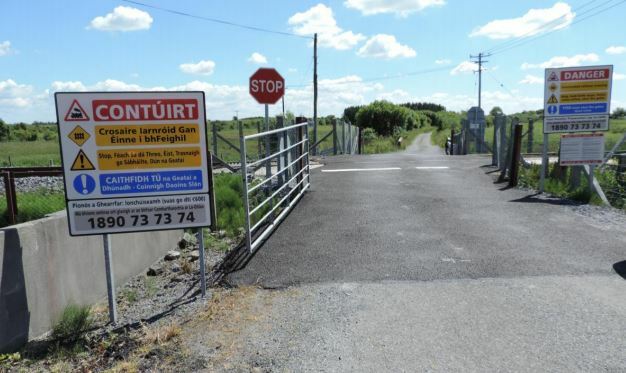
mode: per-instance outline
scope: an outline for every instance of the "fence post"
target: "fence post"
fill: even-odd
[[[297,136],[296,143],[300,142],[304,140],[304,130],[308,131],[308,124],[305,126],[301,126],[297,128]],[[302,145],[296,147],[297,151],[296,158],[301,157],[305,152],[304,144],[300,144]],[[304,159],[302,158],[297,162],[298,166],[296,173],[298,173],[303,169],[304,165]],[[307,122],[307,119],[303,117],[296,117],[296,124],[304,123]],[[302,181],[303,175],[301,174],[296,177],[296,181],[298,184]],[[298,191],[302,191],[304,184],[300,184]]]
[[[454,147],[455,143],[454,142],[455,136],[455,132],[454,128],[451,128],[451,135],[450,140],[451,138],[450,144],[449,155],[454,155]]]
[[[358,154],[362,154],[362,151],[363,141],[361,128],[357,127],[358,141]]]
[[[521,157],[521,145],[523,125],[516,123],[514,130],[514,136],[513,155],[512,159],[510,176],[509,181],[509,186],[513,187],[517,186],[518,182],[519,170],[519,165]]]
[[[217,155],[218,153],[218,144],[217,131],[216,124],[215,126],[216,121],[209,121],[210,125],[211,125],[212,137],[213,154]]]
[[[342,122],[342,154],[345,154],[346,152],[346,127],[346,123],[343,119]]]
[[[506,166],[505,167],[506,151],[506,145],[507,141],[506,136],[506,117],[502,115],[495,118],[500,118],[499,121],[500,122],[499,127],[499,143],[498,147],[499,165],[500,170],[504,170]]]
[[[5,190],[7,205],[7,217],[10,225],[16,224],[17,212],[17,208],[16,193],[14,181],[10,172],[6,170],[2,175],[4,182]]]
[[[277,158],[277,174],[280,174],[280,176],[277,179],[279,187],[283,185],[285,180],[286,174],[281,172],[286,166],[285,160],[286,160],[284,153],[280,153]],[[281,152],[285,149],[285,131],[283,131],[282,134],[278,134],[278,151]],[[276,128],[284,128],[284,118],[281,116],[276,116]]]
[[[245,221],[245,240],[246,246],[249,252],[251,252],[251,234],[250,229],[251,225],[250,222],[248,190],[247,175],[247,165],[246,146],[246,142],[244,138],[243,130],[243,126],[241,122],[239,122],[240,149],[241,149],[240,153],[242,178],[243,184],[242,192],[243,202]]]
[[[257,138],[258,151],[257,156],[259,160],[261,158],[262,150],[261,138]],[[261,123],[259,120],[257,123],[257,133],[260,133],[261,131]]]
[[[498,123],[496,119],[497,119],[498,115],[496,115],[493,120],[493,127],[492,148],[492,166],[496,166],[498,163],[498,157],[497,150],[498,152],[497,145],[497,135]]]
[[[548,150],[548,146],[549,134],[544,133],[543,137],[542,152],[542,160],[541,167],[540,182],[539,189],[540,193],[544,192],[545,181],[546,175],[548,171],[549,161]]]
[[[332,121],[333,140],[333,155],[337,155],[337,122],[336,118],[333,118]]]
[[[534,136],[533,132],[534,128],[534,119],[529,119],[528,137],[527,148],[527,153],[532,153],[533,151]]]

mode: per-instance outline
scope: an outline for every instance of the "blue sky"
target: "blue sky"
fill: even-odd
[[[626,33],[620,31],[626,12],[626,3],[619,4],[621,0],[533,1],[389,0],[299,1],[240,1],[144,0],[144,4],[303,36],[289,36],[253,31],[174,14],[161,10],[117,0],[81,1],[80,0],[5,2],[0,6],[0,118],[10,122],[55,119],[53,93],[57,91],[109,90],[205,90],[207,99],[207,113],[210,119],[229,119],[238,111],[240,116],[263,115],[263,108],[248,95],[248,77],[260,66],[273,66],[285,77],[287,88],[285,108],[297,114],[312,115],[312,49],[309,33],[319,32],[320,114],[340,114],[345,106],[367,103],[380,98],[397,102],[416,101],[438,102],[453,110],[467,109],[476,103],[476,68],[469,61],[469,55],[495,49],[483,75],[483,108],[500,105],[508,113],[526,109],[540,109],[543,105],[543,68],[548,67],[607,64],[614,64],[613,107],[626,105]],[[276,104],[270,111],[276,114],[280,108]],[[524,43],[510,50],[503,47]],[[596,13],[613,5],[607,12]]]

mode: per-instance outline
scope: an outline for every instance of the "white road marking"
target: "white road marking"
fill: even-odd
[[[340,169],[326,170],[322,170],[322,172],[349,172],[370,171],[386,171],[397,170],[401,170],[401,168],[397,167],[390,167],[386,168],[371,168],[351,169]]]
[[[424,169],[449,169],[449,167],[447,166],[418,166],[414,168],[421,170]]]

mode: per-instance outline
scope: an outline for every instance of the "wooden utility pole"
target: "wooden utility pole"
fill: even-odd
[[[313,77],[314,97],[313,120],[313,127],[314,125],[313,134],[313,144],[317,144],[317,110],[318,90],[318,86],[317,63],[317,32],[314,35],[314,68]],[[317,149],[313,147],[313,155],[317,155]]]
[[[482,52],[475,56],[470,55],[470,60],[471,58],[473,63],[474,62],[478,64],[478,71],[477,71],[479,75],[478,84],[478,107],[481,108],[481,100],[482,80],[482,72],[483,70],[482,65],[488,61],[482,59],[486,57],[490,56],[490,54],[484,55]]]

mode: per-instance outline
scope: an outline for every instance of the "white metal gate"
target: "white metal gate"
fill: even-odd
[[[309,143],[307,122],[240,137],[241,161],[241,169],[243,181],[243,199],[244,203],[246,246],[250,252],[254,252],[295,205],[310,186],[309,151]],[[247,142],[254,139],[264,139],[265,145],[265,157],[250,163],[247,162],[246,151]],[[257,171],[264,165],[265,171]]]

